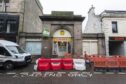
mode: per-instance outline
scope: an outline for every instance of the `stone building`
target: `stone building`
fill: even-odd
[[[125,29],[126,25],[126,11],[118,10],[106,10],[102,12],[101,15],[102,29],[105,35],[105,39],[106,51],[106,55],[126,55],[126,32],[125,34],[126,28]]]
[[[94,7],[91,7],[91,8],[88,13],[88,19],[83,36],[83,51],[86,51],[88,55],[89,54],[93,54],[106,55],[108,56],[113,55],[126,55],[126,34],[125,32],[126,28],[125,30],[126,22],[126,11],[118,10],[119,11],[115,10],[107,10],[103,11],[100,15],[95,15],[94,11]]]
[[[0,0],[0,38],[3,39],[10,40],[18,43],[29,52],[34,55],[41,55],[41,50],[38,51],[37,49],[41,49],[42,48],[37,46],[41,46],[41,40],[42,34],[41,36],[42,30],[42,23],[39,17],[43,15],[43,9],[39,1],[40,0]]]
[[[63,57],[65,52],[71,53],[73,57],[78,55],[82,55],[82,22],[84,19],[85,18],[79,15],[74,15],[73,12],[67,11],[68,12],[62,11],[52,11],[52,13],[48,15],[46,14],[42,16],[40,16],[40,17],[42,21],[43,32],[42,45],[43,53],[46,53],[46,57]]]
[[[101,25],[102,27],[101,16],[100,15],[96,15],[95,12],[95,8],[93,7],[91,7],[88,12],[88,21],[87,21],[83,35],[83,55],[85,52],[85,50],[87,54],[92,55],[90,54],[101,55],[105,55],[105,45],[104,34],[102,30],[102,29]]]

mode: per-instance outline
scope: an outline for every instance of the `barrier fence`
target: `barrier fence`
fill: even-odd
[[[126,56],[110,56],[94,55],[85,55],[83,60],[81,57],[81,59],[79,58],[73,59],[75,58],[68,58],[66,57],[61,59],[59,58],[52,58],[48,59],[44,58],[39,59],[38,63],[37,64],[38,69],[37,67],[37,69],[40,71],[47,70],[62,70],[60,69],[69,70],[73,70],[71,69],[80,70],[88,70],[89,67],[90,69],[90,71],[99,70],[99,69],[106,70],[126,70]]]
[[[93,69],[107,69],[105,70],[114,69],[116,70],[119,69],[117,70],[126,69],[126,56],[108,56],[110,57],[104,56],[98,56],[92,55],[88,55],[84,58],[87,60],[88,60],[94,64],[91,66],[95,68]]]

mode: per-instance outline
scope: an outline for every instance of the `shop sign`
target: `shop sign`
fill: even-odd
[[[49,37],[50,35],[49,29],[48,28],[44,28],[43,33],[42,33],[44,37]]]
[[[57,36],[57,38],[53,38],[53,41],[58,42],[71,42],[72,39],[67,37],[58,38]]]
[[[126,40],[126,37],[109,37],[109,40],[118,41],[122,41]]]

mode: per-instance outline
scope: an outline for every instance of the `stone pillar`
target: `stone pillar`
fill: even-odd
[[[76,22],[74,25],[74,46],[73,44],[74,48],[73,46],[74,50],[74,57],[81,56],[82,54],[82,26],[81,22]]]
[[[51,56],[52,52],[52,38],[47,38],[49,37],[45,38],[44,38],[42,42],[43,46],[42,44],[42,56],[44,56],[48,58],[53,57]]]
[[[105,55],[106,54],[105,49],[105,40],[101,38],[99,38],[98,41],[98,54],[101,55]]]
[[[24,50],[26,46],[26,41],[25,37],[21,37],[19,41],[19,44]]]
[[[109,38],[106,34],[105,39],[105,44],[106,52],[106,56],[109,56]]]

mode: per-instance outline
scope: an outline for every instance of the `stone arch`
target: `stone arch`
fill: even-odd
[[[75,29],[67,27],[67,25],[64,26],[60,25],[52,29],[51,30],[51,37],[53,37],[53,34],[58,30],[63,29],[68,31],[71,35],[71,37],[74,37],[74,32],[73,34],[74,30]]]
[[[53,37],[72,37],[70,32],[64,29],[58,29],[58,30],[54,32]],[[65,34],[61,35],[63,31],[63,33]],[[60,33],[61,33],[61,34],[60,35]]]
[[[63,28],[59,28],[61,29],[58,29],[54,32],[52,38],[53,36],[53,40],[51,41],[53,41],[52,48],[52,53],[53,55],[57,55],[59,57],[63,57],[65,53],[72,53],[73,41],[73,39],[71,33],[67,30]]]

